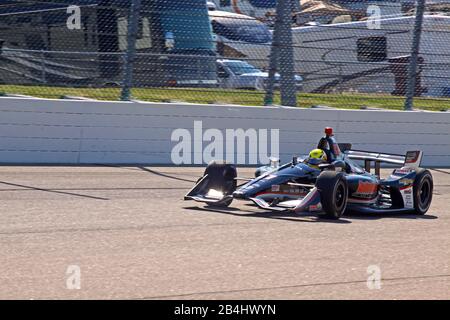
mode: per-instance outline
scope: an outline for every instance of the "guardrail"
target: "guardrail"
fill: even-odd
[[[402,154],[409,150],[424,150],[423,166],[450,167],[450,112],[407,112],[368,110],[308,109],[274,107],[255,107],[127,102],[102,102],[90,100],[56,100],[1,97],[0,102],[0,164],[173,164],[199,165],[208,162],[212,157],[223,158],[248,165],[264,162],[271,153],[279,154],[282,161],[288,161],[292,156],[305,154],[316,146],[325,126],[333,126],[339,142],[351,142],[356,149]],[[236,133],[240,138],[235,139]]]

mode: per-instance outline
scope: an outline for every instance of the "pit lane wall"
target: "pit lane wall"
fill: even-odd
[[[431,167],[450,167],[450,112],[397,112],[391,111],[279,108],[228,106],[126,102],[107,102],[71,100],[53,100],[1,97],[0,102],[0,164],[174,164],[180,161],[180,154],[190,150],[193,154],[184,157],[185,164],[198,164],[209,161],[207,147],[213,140],[223,147],[223,157],[230,158],[226,148],[231,145],[227,138],[227,130],[243,129],[251,143],[239,148],[236,143],[232,157],[237,161],[245,159],[245,165],[260,161],[265,157],[251,157],[256,153],[270,155],[272,151],[279,154],[282,161],[289,161],[293,155],[307,154],[315,146],[322,135],[324,126],[333,126],[339,142],[352,142],[355,149],[405,154],[406,150],[423,150],[425,155],[422,164]],[[279,141],[278,146],[271,144]]]

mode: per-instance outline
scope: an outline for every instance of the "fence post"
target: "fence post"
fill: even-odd
[[[266,87],[266,92],[264,100],[264,105],[269,106],[273,105],[275,78],[278,67],[279,52],[280,42],[280,35],[281,29],[280,25],[282,19],[281,14],[283,6],[284,6],[285,0],[281,0],[277,2],[273,36],[271,45],[269,66],[268,75],[268,81]]]
[[[277,4],[275,25],[274,32],[274,36],[272,42],[270,58],[269,77],[266,90],[266,94],[264,104],[269,105],[273,104],[273,94],[276,75],[276,72],[279,68],[280,78],[281,104],[285,106],[296,106],[297,102],[296,91],[296,86],[294,72],[294,62],[292,36],[292,14],[293,4],[292,0],[279,0]]]
[[[48,83],[47,82],[46,69],[45,52],[42,48],[41,51],[41,55],[40,53],[41,63],[41,82],[44,84]]]
[[[285,4],[283,8],[280,37],[281,47],[280,45],[279,62],[280,83],[281,99],[281,104],[285,106],[290,106],[294,107],[297,105],[296,86],[294,68],[294,55],[292,33],[292,20],[293,2],[298,0],[284,0]]]
[[[131,96],[131,90],[133,79],[133,71],[134,63],[136,52],[136,41],[140,15],[141,4],[141,0],[132,0],[130,7],[128,22],[127,41],[127,51],[125,56],[124,67],[124,76],[122,85],[121,100],[124,101],[129,101]]]
[[[420,42],[422,30],[424,12],[425,10],[425,0],[418,0],[414,30],[412,45],[410,63],[408,73],[408,85],[406,95],[405,106],[405,110],[409,111],[413,110],[413,107],[416,85],[417,70],[418,58],[420,47]]]

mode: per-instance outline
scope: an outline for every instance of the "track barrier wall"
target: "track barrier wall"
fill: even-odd
[[[354,149],[403,154],[409,150],[424,150],[423,166],[450,167],[450,112],[412,112],[364,110],[310,109],[275,107],[245,107],[239,106],[121,102],[102,102],[91,100],[53,100],[1,97],[0,102],[0,164],[136,164],[163,165],[178,164],[173,161],[174,148],[183,140],[175,134],[181,132],[190,133],[183,141],[192,147],[191,161],[183,164],[201,164],[209,159],[201,156],[211,141],[205,135],[209,128],[221,131],[224,141],[220,142],[224,149],[228,144],[226,130],[252,130],[259,134],[258,147],[252,145],[255,141],[240,149],[236,146],[234,157],[245,157],[245,164],[251,165],[261,161],[261,157],[252,157],[252,153],[268,148],[267,155],[273,152],[279,153],[282,162],[290,160],[293,155],[304,155],[314,148],[322,135],[324,127],[333,126],[339,143],[352,142]],[[261,133],[268,135],[267,144],[261,143]],[[273,147],[270,143],[279,141],[279,145]],[[223,157],[230,156],[225,150]]]

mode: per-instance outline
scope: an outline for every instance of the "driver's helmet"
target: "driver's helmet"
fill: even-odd
[[[321,149],[313,149],[309,154],[309,156],[307,160],[305,161],[310,165],[316,167],[320,164],[326,163],[327,161],[327,157],[325,152]]]

